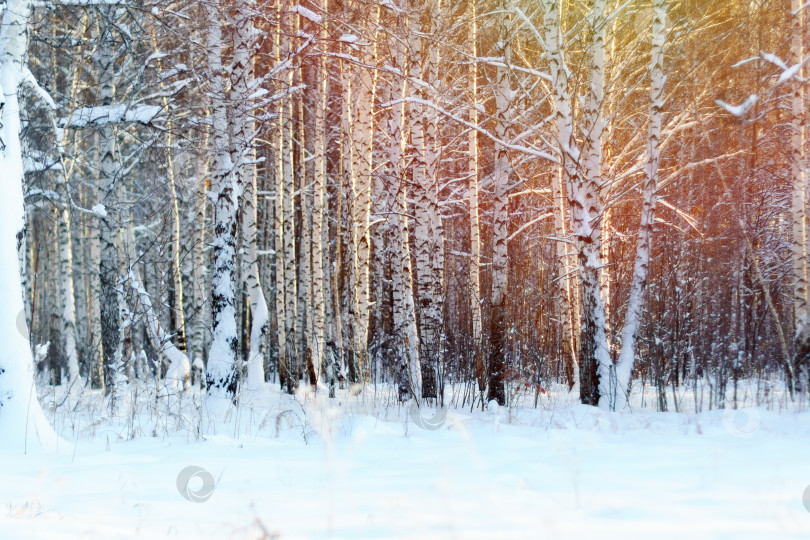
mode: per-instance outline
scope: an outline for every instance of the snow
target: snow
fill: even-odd
[[[106,207],[102,204],[98,203],[91,208],[91,213],[103,218],[107,217]]]
[[[775,65],[784,71],[788,69],[786,63],[777,56],[775,54],[762,52],[761,54],[763,59]]]
[[[74,111],[70,117],[60,119],[59,123],[61,127],[81,128],[91,126],[99,126],[124,122],[148,124],[154,120],[161,111],[161,106],[144,105],[131,107],[126,104],[117,104],[113,105],[79,108]]]
[[[731,114],[739,118],[745,116],[755,105],[758,99],[758,95],[754,94],[746,99],[741,105],[737,106],[730,105],[724,101],[718,99],[714,102]]]
[[[715,410],[696,414],[656,413],[641,409],[623,415],[575,404],[570,395],[542,394],[538,408],[492,407],[487,411],[416,409],[373,398],[373,389],[353,397],[343,390],[335,400],[307,395],[287,396],[268,386],[264,404],[240,408],[238,423],[210,424],[196,406],[203,398],[195,392],[182,397],[181,413],[154,405],[154,395],[141,396],[153,405],[133,418],[109,418],[99,394],[86,391],[78,408],[72,400],[49,414],[67,441],[55,452],[0,454],[0,532],[7,539],[95,537],[138,538],[254,538],[410,538],[430,539],[617,538],[653,536],[657,538],[806,538],[810,517],[801,500],[810,482],[810,464],[806,458],[810,435],[810,412],[776,412],[767,409]],[[46,406],[64,399],[58,394],[46,397]]]
[[[753,57],[747,58],[736,63],[731,66],[733,68],[741,67],[751,62],[753,62],[759,60],[760,58],[759,56],[755,56]]]
[[[382,7],[385,7],[392,10],[393,11],[398,14],[403,13],[404,11],[398,7],[390,0],[381,0],[379,5]]]
[[[309,20],[315,24],[320,24],[323,20],[321,16],[315,13],[309,9],[305,7],[300,5],[296,5],[291,8],[291,13],[297,13],[301,16]]]
[[[780,76],[776,84],[778,85],[783,83],[795,77],[803,66],[803,63],[798,63],[785,70]]]
[[[340,42],[350,43],[354,43],[358,41],[359,38],[356,36],[357,35],[344,33],[345,34],[342,34],[338,40]]]

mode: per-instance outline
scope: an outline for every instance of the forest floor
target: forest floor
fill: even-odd
[[[810,417],[806,404],[776,400],[768,406],[685,413],[661,413],[638,407],[632,413],[611,413],[576,404],[573,397],[560,390],[539,396],[536,409],[529,395],[525,407],[478,409],[417,410],[396,407],[386,392],[340,393],[337,399],[279,393],[275,386],[219,424],[208,420],[199,391],[160,400],[144,388],[114,415],[98,391],[64,397],[57,388],[42,398],[62,440],[59,450],[0,453],[0,538],[374,538],[464,539],[581,538],[809,538],[810,530],[810,490],[802,502],[810,481]]]

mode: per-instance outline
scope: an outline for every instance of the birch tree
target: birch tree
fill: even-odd
[[[793,293],[795,332],[795,352],[793,362],[787,364],[788,382],[791,395],[795,392],[797,374],[795,368],[804,369],[806,378],[810,363],[810,323],[808,319],[808,244],[810,240],[808,233],[808,210],[810,185],[808,177],[808,162],[810,154],[807,150],[807,101],[810,97],[810,90],[806,89],[807,84],[796,81],[792,86],[791,113],[791,167],[792,189],[791,207],[793,246],[792,252],[793,272]],[[790,61],[793,66],[801,66],[805,62],[806,14],[807,5],[802,5],[801,0],[791,0],[791,11],[792,34],[790,54]],[[810,377],[806,382],[810,386]]]
[[[613,395],[604,395],[599,399],[607,401],[612,410],[623,410],[627,404],[635,354],[636,339],[640,322],[643,296],[648,280],[652,240],[655,221],[655,212],[658,196],[658,184],[664,99],[664,46],[666,34],[667,0],[654,0],[653,5],[651,62],[649,71],[651,81],[649,123],[647,141],[647,163],[645,169],[645,178],[642,190],[643,194],[642,210],[630,292],[622,335],[621,349],[616,368],[616,388],[611,390]]]
[[[390,106],[388,121],[388,154],[390,173],[387,185],[390,208],[389,221],[391,245],[389,250],[391,261],[393,335],[391,337],[392,363],[397,371],[398,396],[401,402],[412,397],[418,401],[421,397],[422,378],[413,294],[413,279],[410,254],[409,219],[407,199],[408,187],[404,148],[405,140],[405,118],[403,98],[408,92],[407,83],[406,44],[401,36],[395,34],[390,36],[391,63],[394,73],[391,78],[388,94]],[[395,28],[407,29],[407,17],[399,10],[392,9],[392,13],[385,18]]]
[[[3,330],[5,343],[0,356],[0,429],[4,446],[18,451],[27,449],[29,441],[33,444],[52,445],[55,441],[55,436],[44,415],[37,399],[33,379],[33,365],[27,337],[18,330],[18,316],[24,311],[20,271],[17,256],[17,244],[23,224],[23,166],[20,136],[21,130],[19,92],[23,84],[37,85],[27,67],[28,37],[28,26],[33,4],[30,0],[14,0],[0,3],[0,101],[0,135],[4,143],[0,146],[0,180],[4,189],[3,207],[0,213],[0,280],[3,299],[0,314],[0,326]]]
[[[470,128],[468,135],[468,175],[470,234],[470,258],[469,267],[470,289],[470,307],[472,315],[472,338],[475,369],[479,389],[482,393],[486,387],[486,372],[483,353],[483,342],[480,274],[481,256],[481,241],[479,207],[479,168],[478,131]],[[478,28],[476,0],[468,0],[470,21],[469,26],[469,40],[471,48],[468,77],[470,106],[469,111],[469,123],[474,126],[478,125],[478,49],[477,45],[478,35]]]
[[[792,84],[791,115],[791,158],[792,202],[791,211],[793,223],[793,262],[794,284],[793,291],[794,315],[797,331],[807,324],[807,256],[806,252],[807,238],[805,208],[806,189],[804,163],[804,107],[803,96],[804,84]],[[792,25],[790,59],[792,66],[801,65],[803,52],[804,11],[801,0],[791,0]]]
[[[504,379],[508,349],[508,327],[506,303],[508,271],[508,189],[511,171],[508,150],[501,142],[495,142],[495,163],[492,177],[494,186],[493,203],[493,244],[492,287],[490,325],[490,341],[488,399],[495,400],[501,405],[506,404],[506,393]],[[498,54],[503,64],[496,67],[495,94],[495,133],[498,141],[509,141],[512,100],[512,91],[509,67],[511,61],[512,15],[508,0],[501,0],[499,6],[501,12],[498,36]]]
[[[259,273],[256,224],[258,215],[256,157],[254,142],[257,130],[253,117],[253,97],[259,89],[255,81],[253,64],[257,33],[252,20],[256,15],[256,5],[253,1],[239,3],[234,22],[234,57],[230,72],[234,108],[233,112],[235,128],[231,152],[235,168],[235,183],[240,186],[240,198],[243,277],[243,284],[249,295],[251,321],[248,360],[247,388],[255,391],[262,387],[264,380],[264,363],[262,343],[268,320],[268,310]]]
[[[566,190],[573,236],[576,241],[578,269],[582,292],[581,311],[582,326],[579,347],[581,398],[584,403],[597,404],[601,395],[607,395],[612,374],[612,362],[609,357],[605,332],[605,314],[600,292],[599,273],[601,265],[601,238],[597,227],[602,215],[600,196],[601,187],[596,164],[601,142],[601,129],[593,129],[586,133],[585,153],[577,144],[574,132],[573,102],[568,79],[569,68],[565,61],[560,20],[560,4],[555,0],[543,0],[546,51],[549,57],[558,142],[562,164],[563,184]],[[591,87],[586,95],[586,115],[592,128],[597,128],[601,121],[599,113],[602,80],[598,75],[603,72],[604,50],[604,20],[606,0],[595,0],[589,4],[588,15],[591,26],[587,54]],[[593,163],[589,168],[579,167],[582,158]]]
[[[120,346],[120,314],[118,285],[121,264],[116,240],[119,220],[118,211],[121,189],[121,181],[116,158],[116,125],[111,122],[103,125],[100,130],[98,193],[99,215],[98,227],[100,296],[98,300],[105,385],[112,386],[114,379],[112,372],[122,360]],[[118,47],[112,30],[121,16],[118,6],[103,6],[100,15],[100,29],[97,54],[98,84],[98,102],[100,107],[112,107],[115,98],[116,68]]]
[[[437,161],[437,129],[436,118],[423,103],[425,99],[423,82],[428,87],[434,87],[436,73],[437,51],[422,34],[436,22],[423,11],[410,14],[412,24],[408,37],[408,77],[415,83],[410,86],[412,99],[408,107],[408,123],[411,135],[413,193],[415,201],[414,243],[416,270],[416,281],[420,347],[420,360],[422,371],[422,398],[434,398],[438,396],[438,375],[442,359],[443,262],[442,249],[441,216],[438,204],[436,169]],[[440,4],[432,2],[428,5],[440,8]],[[421,63],[424,58],[426,65],[424,71]]]
[[[327,56],[322,53],[316,60],[313,79],[315,87],[314,104],[314,132],[310,137],[313,143],[313,197],[312,220],[312,293],[313,303],[312,360],[315,379],[315,384],[319,382],[324,362],[325,345],[326,291],[324,269],[325,258],[328,254],[328,245],[324,246],[325,225],[324,221],[327,204],[326,184],[327,180],[326,139],[326,113],[328,94]],[[328,2],[324,0],[315,0],[316,15],[322,13],[314,22],[318,27],[318,38],[322,47],[326,47],[327,27],[324,21],[328,13]]]
[[[277,247],[281,246],[283,251],[284,305],[284,328],[285,340],[283,364],[286,368],[282,372],[282,384],[291,393],[298,383],[298,361],[296,346],[298,339],[296,332],[297,293],[296,250],[294,202],[294,165],[293,150],[294,122],[293,124],[294,101],[290,96],[281,101],[281,113],[279,118],[280,132],[280,142],[281,176],[277,188],[277,197],[281,197],[282,227],[283,240]],[[279,63],[287,63],[282,82],[284,90],[292,88],[294,72],[290,63],[293,55],[292,46],[289,36],[290,14],[282,11],[280,15],[282,22],[280,26],[281,40],[279,49],[280,59]],[[279,343],[280,355],[282,349]]]
[[[211,197],[214,205],[213,264],[211,290],[211,301],[213,336],[206,372],[206,384],[210,404],[216,409],[227,400],[233,400],[237,392],[237,378],[236,369],[238,345],[234,294],[237,214],[237,204],[240,194],[233,174],[234,166],[231,156],[228,135],[228,121],[222,53],[223,48],[221,19],[221,4],[218,0],[206,4],[207,22],[207,47],[209,82],[209,97],[211,105],[214,162]]]

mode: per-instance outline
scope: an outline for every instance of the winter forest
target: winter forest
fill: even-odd
[[[798,0],[0,0],[0,537],[37,537],[430,538],[620,537],[619,523],[668,537],[800,537],[810,531],[810,288],[810,3]]]

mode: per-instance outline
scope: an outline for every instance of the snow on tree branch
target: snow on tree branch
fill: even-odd
[[[71,116],[58,120],[61,128],[74,128],[97,127],[113,124],[128,123],[138,123],[146,125],[151,125],[155,119],[159,117],[162,107],[147,105],[131,107],[125,104],[116,104],[114,105],[89,107],[76,109]]]

